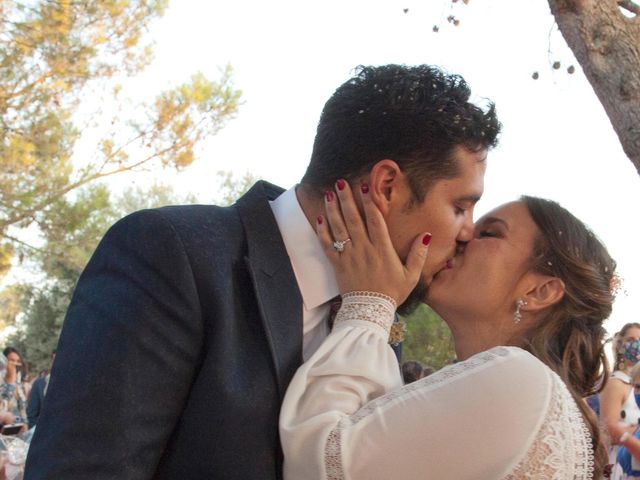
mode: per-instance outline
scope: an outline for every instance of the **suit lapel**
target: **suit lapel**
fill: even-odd
[[[246,234],[248,254],[245,260],[252,279],[263,324],[274,364],[279,392],[282,398],[291,378],[302,361],[302,299],[284,244],[268,201],[277,197],[283,190],[266,182],[258,182],[237,204]]]

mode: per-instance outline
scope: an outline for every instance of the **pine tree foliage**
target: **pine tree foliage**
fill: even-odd
[[[79,165],[74,156],[78,140],[87,125],[78,123],[78,108],[94,100],[116,80],[139,73],[152,59],[151,47],[144,36],[151,22],[164,14],[167,0],[60,0],[22,1],[0,0],[0,212],[0,274],[7,270],[24,229],[36,227],[47,229],[62,215],[54,209],[65,206],[69,193],[102,178],[128,171],[161,167],[183,169],[193,162],[196,147],[201,140],[218,132],[237,112],[240,93],[232,84],[230,67],[225,67],[215,82],[198,73],[185,83],[160,93],[154,101],[135,106],[136,118],[113,118],[110,127],[98,141],[94,154]]]

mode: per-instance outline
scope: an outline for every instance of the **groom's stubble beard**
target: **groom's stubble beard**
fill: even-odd
[[[397,313],[403,316],[409,315],[415,311],[421,303],[425,302],[427,292],[428,288],[425,281],[422,279],[420,279],[416,286],[411,292],[407,298],[397,309]]]

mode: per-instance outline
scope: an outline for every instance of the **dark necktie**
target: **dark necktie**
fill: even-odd
[[[340,308],[342,303],[342,299],[340,295],[339,295],[330,300],[330,308],[328,320],[329,331],[331,331],[333,327],[336,316]]]

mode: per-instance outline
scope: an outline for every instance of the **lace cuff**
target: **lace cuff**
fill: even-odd
[[[377,327],[376,328],[381,329],[386,339],[389,335],[390,330],[395,318],[396,303],[392,298],[380,293],[372,292],[355,291],[342,295],[342,304],[336,316],[335,321],[336,326],[349,322],[355,322],[357,323],[366,322]]]

